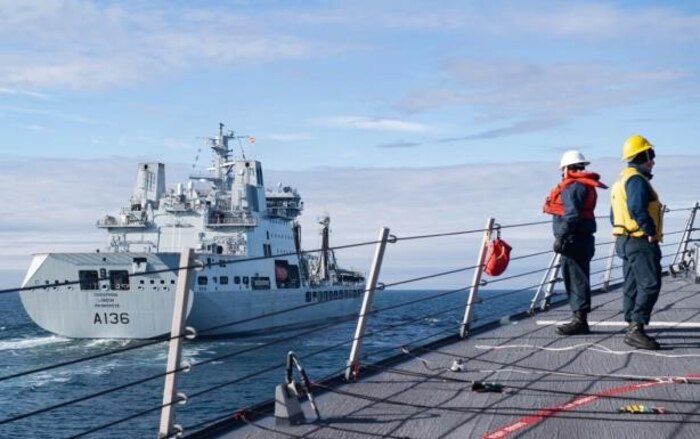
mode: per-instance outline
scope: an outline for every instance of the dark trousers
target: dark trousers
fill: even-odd
[[[635,237],[620,236],[616,240],[616,253],[623,261],[623,273],[624,277],[623,290],[623,308],[625,321],[638,323],[646,325],[649,323],[652,310],[658,298],[661,287],[661,253],[658,243],[649,243],[646,237],[635,238]]]
[[[561,256],[560,266],[566,292],[569,299],[570,306],[573,312],[580,311],[587,313],[590,312],[591,306],[590,271],[590,262],[593,257],[595,250],[595,240],[593,234],[582,234],[580,235],[574,235],[573,242],[568,244],[565,251]]]

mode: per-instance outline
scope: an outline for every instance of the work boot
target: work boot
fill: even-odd
[[[577,311],[573,313],[572,320],[568,323],[557,327],[556,330],[558,334],[567,336],[572,335],[584,335],[590,333],[589,327],[587,321],[587,314],[582,311]]]
[[[629,326],[624,341],[628,345],[638,349],[655,350],[661,349],[659,343],[645,333],[644,326],[643,324],[632,322]]]

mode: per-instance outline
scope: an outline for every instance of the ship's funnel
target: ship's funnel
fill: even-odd
[[[141,163],[138,165],[136,182],[132,200],[136,203],[140,204],[143,208],[150,202],[156,209],[161,196],[165,194],[165,166],[161,163]]]

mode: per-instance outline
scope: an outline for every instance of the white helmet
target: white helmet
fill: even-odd
[[[586,159],[583,154],[578,151],[574,150],[570,150],[565,152],[562,156],[560,163],[560,168],[564,168],[568,166],[579,164],[585,166],[591,164]]]

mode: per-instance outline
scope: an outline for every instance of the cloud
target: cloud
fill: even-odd
[[[294,142],[299,141],[308,140],[312,138],[312,136],[306,133],[269,133],[262,136],[267,139],[280,142]]]
[[[422,143],[416,142],[399,141],[392,143],[388,143],[377,145],[378,148],[413,148],[422,145]]]
[[[37,99],[44,100],[48,100],[50,99],[49,95],[42,93],[27,90],[6,88],[4,87],[0,87],[0,94],[11,95],[25,96]]]
[[[436,140],[437,143],[444,143],[495,138],[513,135],[522,134],[544,130],[561,125],[561,121],[554,119],[549,120],[534,120],[522,121],[511,125],[511,126],[488,130],[483,131],[473,134],[456,137],[445,138]]]
[[[10,113],[44,116],[72,122],[77,122],[82,124],[95,125],[113,125],[109,122],[99,121],[91,118],[62,111],[23,107],[4,105],[0,106],[0,111],[4,111]]]
[[[22,49],[0,55],[0,84],[5,88],[26,87],[66,87],[78,89],[112,87],[162,75],[203,64],[233,65],[243,63],[305,58],[320,50],[321,45],[314,45],[288,34],[278,34],[262,24],[264,20],[221,9],[171,8],[162,3],[160,9],[146,5],[109,5],[73,0],[29,1],[23,2],[0,2],[0,34],[5,44],[11,44]],[[31,57],[22,54],[31,53]]]
[[[439,10],[425,7],[424,2],[403,2],[400,9],[391,1],[383,2],[374,0],[353,2],[353,7],[344,6],[315,13],[303,12],[296,14],[286,13],[285,17],[309,24],[352,25],[372,28],[439,32],[449,34],[457,32],[489,38],[499,37],[517,40],[522,38],[535,36],[584,41],[621,41],[625,40],[650,41],[670,41],[691,42],[700,39],[700,17],[672,4],[660,6],[637,5],[633,7],[597,2],[580,1],[554,2],[547,0],[535,0],[527,2],[512,0],[466,3],[462,1],[443,1]]]
[[[459,104],[487,110],[491,112],[506,112],[530,117],[534,115],[561,116],[580,115],[604,108],[617,107],[651,99],[661,94],[670,87],[679,86],[683,81],[693,79],[691,73],[672,69],[663,69],[646,72],[626,71],[610,64],[592,62],[540,64],[512,61],[494,62],[458,61],[449,66],[447,72],[455,84],[454,89],[436,89],[408,95],[400,104],[401,108],[410,112],[431,110],[438,107]]]
[[[414,133],[427,132],[432,129],[428,126],[423,124],[392,119],[380,118],[371,118],[359,116],[336,116],[332,117],[318,119],[318,122],[328,126],[355,129],[374,131],[383,131],[406,132]]]

